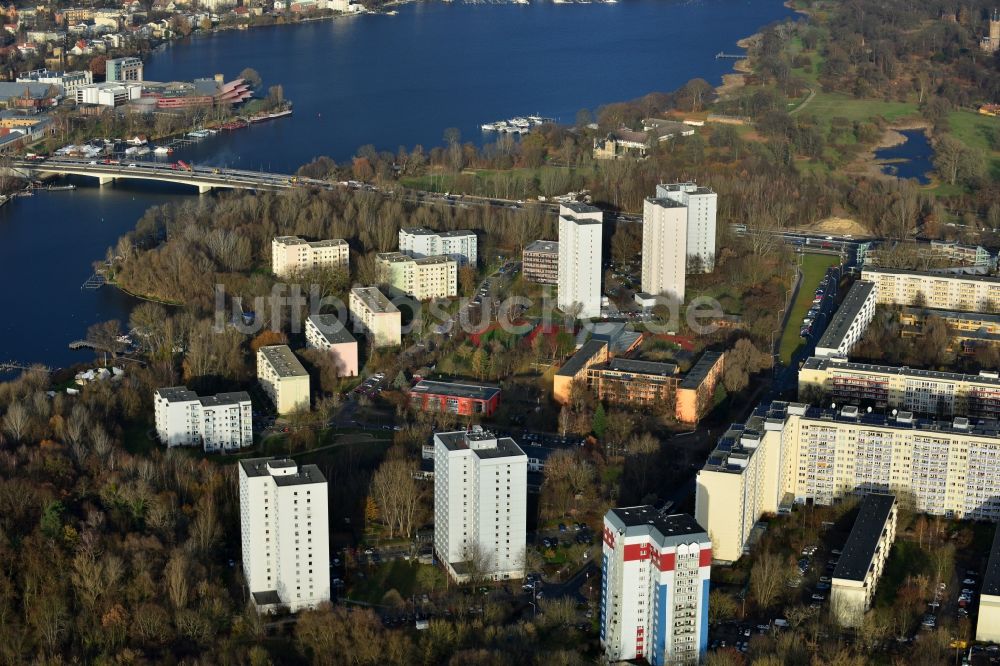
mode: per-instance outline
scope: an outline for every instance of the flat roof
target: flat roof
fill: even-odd
[[[157,395],[168,402],[183,402],[197,400],[198,396],[195,392],[190,390],[185,386],[176,386],[174,387],[166,387],[156,389]]]
[[[599,340],[591,340],[587,342],[568,359],[560,368],[556,373],[557,376],[574,376],[580,372],[588,362],[600,353],[603,349],[607,347],[607,342]]]
[[[647,197],[646,200],[651,203],[666,208],[687,208],[686,204],[671,198],[665,197]]]
[[[423,236],[436,235],[440,237],[457,237],[476,236],[475,232],[471,230],[460,230],[438,231],[423,227],[400,228],[400,233],[403,233],[416,236],[419,235]]]
[[[1000,386],[1000,378],[982,375],[955,373],[911,368],[907,366],[893,366],[839,361],[835,359],[815,357],[810,357],[804,363],[801,369],[812,370],[842,370],[850,372],[897,375],[907,377],[937,379],[948,381],[977,383],[996,386]]]
[[[200,403],[205,406],[237,405],[241,403],[250,401],[250,397],[247,391],[220,393],[213,396],[208,396],[199,398]]]
[[[418,393],[440,395],[462,398],[468,398],[484,400],[489,400],[498,395],[502,389],[496,386],[454,383],[426,380],[422,380],[411,388],[411,393]]]
[[[306,376],[307,373],[299,360],[287,345],[275,345],[262,347],[258,350],[265,358],[275,371],[279,377],[287,377]]]
[[[325,247],[347,245],[345,239],[328,239],[316,241],[309,241],[297,236],[276,236],[273,241],[286,245],[308,245],[312,247]]]
[[[559,249],[559,245],[558,241],[542,240],[536,240],[525,247],[524,252],[545,253],[558,253]]]
[[[664,514],[650,505],[611,508],[606,515],[606,520],[625,536],[638,536],[644,534],[651,536],[661,548],[691,542],[691,537],[698,537],[697,541],[708,541],[708,534],[689,514]]]
[[[661,189],[667,192],[681,192],[689,194],[701,195],[716,194],[713,190],[707,187],[697,185],[696,183],[690,181],[678,183],[662,183],[657,185],[657,190]]]
[[[398,308],[376,287],[372,286],[368,287],[362,287],[353,287],[351,291],[362,301],[369,310],[376,313],[384,313],[399,312]]]
[[[1000,324],[1000,314],[982,313],[926,308],[922,308],[907,306],[902,308],[903,314],[934,316],[944,319],[954,319],[964,321],[994,324]]]
[[[1000,284],[1000,277],[993,276],[965,275],[944,274],[927,271],[922,271],[906,269],[888,268],[884,268],[869,266],[865,266],[862,270],[862,275],[867,272],[889,275],[896,274],[910,276],[916,276],[932,280],[956,280],[978,282],[990,282]]]
[[[648,361],[639,359],[613,358],[601,368],[614,371],[625,372],[629,372],[637,374],[663,376],[673,376],[677,374],[678,366],[672,363]]]
[[[329,344],[356,343],[356,339],[350,334],[337,314],[316,314],[308,316],[308,320],[313,323]]]
[[[896,502],[895,496],[883,494],[868,494],[862,499],[858,514],[835,569],[832,577],[836,579],[863,581],[870,567],[880,540],[893,507]]]
[[[490,431],[480,430],[478,431],[458,431],[442,433],[435,433],[435,437],[439,439],[446,448],[451,451],[460,450],[470,450],[481,459],[493,459],[511,457],[527,457],[525,453],[511,437],[498,437]]]
[[[697,389],[704,381],[713,367],[718,363],[719,359],[723,357],[723,353],[710,351],[706,351],[684,377],[679,384],[677,388],[688,389]]]
[[[986,570],[983,579],[983,583],[981,591],[982,595],[1000,596],[1000,525],[998,525],[995,534]]]
[[[434,255],[425,257],[413,259],[414,263],[418,265],[431,265],[438,264],[455,263],[455,261],[452,257],[445,255]]]
[[[858,281],[851,288],[816,346],[820,348],[826,348],[835,349],[839,348],[841,343],[875,287],[874,282]]]
[[[561,207],[564,207],[578,214],[595,213],[602,213],[601,209],[594,206],[578,202],[569,202],[560,204]]]
[[[325,477],[316,465],[310,464],[298,466],[295,461],[287,458],[264,457],[239,460],[239,463],[248,477],[256,477],[271,476],[277,486],[303,485],[319,483],[326,483]],[[269,466],[273,468],[292,467],[297,467],[297,473],[276,476],[272,476],[268,470]]]

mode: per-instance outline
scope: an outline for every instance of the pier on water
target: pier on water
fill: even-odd
[[[732,59],[739,60],[746,59],[746,54],[728,54],[724,52],[720,52],[714,57],[717,59]]]
[[[27,371],[33,369],[41,370],[47,373],[51,373],[51,369],[45,366],[37,365],[30,365],[11,360],[12,361],[0,362],[0,373],[3,373],[17,371]]]

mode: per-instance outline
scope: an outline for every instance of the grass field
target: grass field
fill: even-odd
[[[989,174],[994,179],[1000,179],[1000,151],[995,149],[1000,146],[1000,118],[987,116],[969,111],[954,111],[948,115],[948,122],[953,136],[972,148],[980,150],[986,155],[989,163]]]
[[[415,591],[417,572],[422,565],[397,559],[381,565],[365,578],[356,582],[349,591],[348,596],[352,599],[378,605],[389,590],[395,589],[405,599],[409,598]]]
[[[486,169],[466,170],[459,174],[441,173],[432,173],[417,177],[402,178],[400,182],[405,186],[413,189],[436,192],[457,192],[502,198],[518,198],[526,192],[532,193],[536,192],[551,196],[582,187],[584,176],[575,169],[564,167],[545,165],[537,168],[519,168],[507,170],[490,170]]]
[[[781,338],[780,347],[780,356],[782,363],[789,365],[794,354],[804,342],[799,333],[802,320],[811,306],[814,292],[830,266],[839,264],[839,257],[829,255],[813,254],[804,254],[801,267],[803,278],[796,299],[791,308],[791,312]]]
[[[851,121],[861,121],[880,116],[891,122],[916,114],[918,110],[916,104],[908,102],[888,102],[879,100],[863,99],[858,99],[839,93],[818,92],[814,98],[801,113],[815,115],[818,121],[825,126],[829,126],[830,120],[835,117],[841,117]]]
[[[883,575],[876,590],[875,605],[879,607],[888,607],[893,603],[896,593],[902,585],[907,576],[915,576],[924,572],[928,565],[927,556],[916,543],[909,541],[897,540],[893,546],[886,564]]]

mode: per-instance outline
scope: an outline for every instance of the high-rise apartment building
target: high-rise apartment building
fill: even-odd
[[[691,516],[684,514],[664,515],[650,505],[612,509],[604,516],[600,637],[606,660],[611,663],[644,658],[654,666],[697,664],[707,648],[710,575],[712,559],[712,544],[708,534]]]
[[[687,263],[688,210],[685,205],[667,197],[645,198],[643,211],[641,284],[643,292],[652,296],[665,295],[680,302],[684,300]]]
[[[980,591],[980,600],[975,639],[982,642],[1000,643],[1000,525],[995,533]]]
[[[523,249],[522,256],[522,273],[525,280],[536,283],[554,285],[558,284],[559,256],[559,245],[557,241],[536,240]]]
[[[401,252],[378,253],[376,257],[384,272],[386,281],[400,291],[420,300],[455,297],[457,293],[457,270],[458,264],[455,260],[443,255],[431,256],[415,259]]]
[[[434,438],[434,546],[437,556],[455,580],[464,581],[474,577],[486,577],[498,580],[524,578],[525,560],[527,497],[527,455],[510,437],[499,437],[476,426],[470,431],[435,433]]]
[[[942,420],[918,418],[913,413],[900,411],[892,415],[868,413],[851,405],[826,410],[801,404],[777,402],[759,406],[745,424],[734,424],[720,440],[697,477],[696,518],[710,531],[719,561],[735,561],[743,552],[753,527],[762,514],[777,512],[782,504],[794,502],[828,505],[845,496],[889,492],[902,498],[916,511],[948,518],[999,521],[1000,513],[1000,437],[995,420],[974,421],[964,417]]]
[[[317,268],[341,267],[349,268],[349,247],[345,240],[339,239],[332,239],[310,242],[295,236],[280,236],[272,239],[272,271],[276,276],[286,278],[297,272]]]
[[[123,57],[106,60],[106,82],[139,82],[143,80],[143,63],[141,59],[136,57]]]
[[[476,267],[477,261],[477,235],[471,230],[435,231],[420,227],[414,228],[402,228],[399,232],[399,251],[409,256],[417,259],[443,255],[455,261],[459,267],[468,266]]]
[[[274,404],[279,415],[283,415],[299,411],[308,411],[310,407],[310,377],[298,359],[286,344],[260,347],[257,353],[257,377],[262,387]]]
[[[327,481],[316,465],[298,465],[291,459],[257,458],[239,461],[239,485],[243,573],[255,606],[261,613],[287,607],[294,612],[330,600],[329,526]]]
[[[156,431],[160,441],[169,448],[180,446],[202,446],[205,452],[235,451],[253,444],[251,399],[246,392],[221,393],[213,396],[200,397],[184,386],[157,389],[154,393],[154,411]]]
[[[377,287],[352,287],[349,298],[349,308],[356,332],[366,335],[373,347],[399,346],[401,342],[401,312]]]
[[[685,206],[687,213],[686,252],[692,272],[713,272],[715,263],[716,242],[717,194],[708,188],[699,186],[694,183],[661,184],[656,187],[656,197],[671,199]]]
[[[598,208],[578,203],[560,204],[559,215],[558,292],[557,306],[565,312],[574,314],[580,318],[596,318],[601,316],[601,279],[603,270],[602,255],[603,227],[603,212]]]

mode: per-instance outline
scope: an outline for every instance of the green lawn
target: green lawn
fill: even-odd
[[[422,565],[416,562],[398,559],[380,565],[352,586],[348,593],[349,598],[373,604],[379,604],[384,596],[389,590],[394,589],[406,600],[415,592],[417,572]]]
[[[466,170],[459,174],[434,173],[416,177],[403,178],[400,182],[406,187],[425,191],[462,193],[501,198],[516,199],[528,195],[541,194],[551,196],[562,194],[568,191],[581,188],[584,183],[584,174],[578,170],[559,166],[546,165],[536,168],[521,168],[506,170],[492,170],[486,169]]]
[[[1000,146],[1000,118],[987,116],[969,111],[953,111],[947,118],[952,135],[968,146],[983,151],[987,157],[990,164],[990,175],[995,179],[1000,179],[1000,151],[995,149]]]
[[[841,117],[851,121],[861,121],[880,116],[891,122],[913,115],[917,113],[917,105],[909,102],[890,102],[868,99],[858,99],[839,93],[817,92],[815,97],[801,113],[815,115],[818,121],[827,128],[831,119],[835,117]]]
[[[924,572],[928,564],[928,559],[926,553],[920,549],[919,545],[911,541],[897,540],[892,547],[881,579],[876,590],[875,607],[886,607],[892,605],[897,593],[907,576],[915,576]]]
[[[780,342],[780,357],[782,362],[788,366],[793,356],[804,341],[799,334],[802,320],[811,306],[815,290],[824,276],[828,268],[839,263],[839,257],[830,255],[810,254],[803,254],[801,267],[803,278]]]

